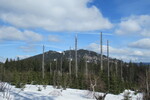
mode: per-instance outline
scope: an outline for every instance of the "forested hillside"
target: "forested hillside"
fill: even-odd
[[[101,70],[100,65],[100,55],[95,52],[86,50],[78,50],[78,77],[75,76],[75,51],[73,50],[68,50],[61,53],[54,51],[49,51],[44,53],[45,57],[45,61],[44,59],[45,64],[44,68],[45,68],[44,78],[42,78],[42,54],[37,55],[32,57],[20,60],[19,57],[17,60],[9,59],[6,60],[5,64],[1,65],[0,71],[1,73],[1,77],[0,77],[2,81],[10,82],[12,84],[16,85],[16,87],[20,87],[20,83],[25,84],[29,83],[30,84],[37,84],[48,85],[48,84],[58,88],[62,87],[64,88],[68,87],[72,88],[85,89],[98,91],[105,92],[113,93],[117,94],[122,92],[126,89],[137,90],[143,92],[148,93],[148,88],[150,88],[150,84],[147,82],[150,82],[150,70],[149,65],[132,63],[133,62],[126,63],[120,60],[116,59],[109,58],[109,71],[108,68],[108,59],[104,54],[103,57],[103,70]]]

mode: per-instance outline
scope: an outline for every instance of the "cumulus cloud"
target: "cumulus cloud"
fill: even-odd
[[[126,55],[113,55],[110,57],[115,58],[128,62],[131,61],[135,62],[140,61],[139,57]]]
[[[110,46],[109,45],[109,50],[111,54],[123,54],[128,53],[128,50],[126,49],[122,49],[114,48]],[[92,44],[89,44],[86,48],[90,50],[92,50],[99,53],[100,51],[100,45],[95,43],[90,43]],[[103,52],[106,53],[107,51],[107,46],[105,45],[103,45]]]
[[[124,35],[128,34],[132,35],[130,34],[139,35],[137,34],[144,36],[150,36],[150,15],[142,15],[138,16],[132,16],[125,18],[122,19],[117,28],[115,31],[115,33],[119,34],[120,35]]]
[[[104,29],[109,29],[113,26],[111,22],[106,18],[104,18],[102,14],[97,7],[93,5],[89,7],[88,8],[87,4],[93,1],[89,0],[43,0],[23,0],[25,1],[19,0],[0,0],[0,19],[13,25],[20,28],[42,28],[46,30],[53,31],[88,31]]]
[[[144,49],[150,49],[150,38],[143,38],[145,39],[141,39],[137,41],[133,42],[130,44],[129,45],[130,47]]]
[[[0,27],[0,39],[1,41],[5,41],[9,40],[12,41],[16,40],[23,41],[41,41],[43,37],[41,37],[43,36],[39,34],[31,31],[25,30],[26,31],[21,31],[16,28],[10,26],[6,27],[8,26],[4,26]]]
[[[129,53],[131,54],[128,55],[135,56],[144,56],[144,53],[143,52],[138,50],[135,50]]]
[[[59,42],[60,40],[58,36],[56,35],[49,35],[48,37],[48,41],[53,42]]]
[[[110,46],[109,48],[110,50],[110,57],[124,60],[125,61],[130,61],[130,60],[138,62],[137,61],[139,62],[140,61],[146,61],[150,60],[149,58],[150,52],[150,51],[137,50],[135,49],[125,48],[119,49],[121,48],[115,48]],[[99,53],[100,52],[99,45],[100,44],[93,43],[89,44],[86,48],[86,49],[94,51]],[[103,51],[105,55],[107,51],[107,46],[105,45],[103,45]]]

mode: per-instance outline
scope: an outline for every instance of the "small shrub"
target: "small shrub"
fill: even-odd
[[[23,83],[19,83],[19,82],[15,84],[15,87],[18,88],[23,88],[24,89],[25,88],[25,84]]]
[[[95,95],[95,99],[98,100],[104,100],[107,94],[106,92],[104,95]]]
[[[63,87],[59,85],[58,85],[56,89],[61,89]]]
[[[47,85],[43,85],[43,88],[46,89]]]
[[[138,91],[136,91],[135,90],[134,95],[137,95],[138,93]]]
[[[128,92],[125,92],[124,95],[124,99],[122,100],[130,100],[131,98],[129,90]]]
[[[63,90],[66,90],[67,89],[65,85],[63,88]]]
[[[11,96],[10,93],[11,87],[8,83],[2,82],[0,82],[0,92],[2,92],[3,99],[4,98],[7,100],[11,100]]]
[[[25,87],[26,89],[25,85],[22,85],[21,87],[21,91],[24,91]]]
[[[0,92],[4,92],[6,89],[7,84],[3,82],[0,82]]]
[[[38,83],[36,81],[32,81],[31,84],[32,85],[36,85]]]
[[[38,91],[42,91],[41,87],[38,87]]]

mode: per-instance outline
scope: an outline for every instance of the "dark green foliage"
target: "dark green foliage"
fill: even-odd
[[[119,94],[119,93],[123,92],[124,88],[124,85],[122,81],[121,83],[121,81],[117,76],[113,75],[111,75],[110,80],[110,87],[109,91],[115,94]]]
[[[141,63],[139,64],[131,63],[133,62],[127,63],[123,63],[122,66],[122,78],[121,75],[121,63],[122,61],[115,59],[110,58],[110,72],[109,83],[108,85],[107,67],[107,63],[106,56],[102,56],[104,57],[103,67],[104,65],[104,69],[102,72],[100,69],[100,63],[99,59],[100,55],[94,52],[85,50],[78,50],[78,76],[76,79],[75,72],[74,50],[71,50],[72,57],[73,59],[71,63],[72,64],[71,69],[72,67],[72,75],[69,75],[69,52],[71,51],[65,51],[65,55],[62,54],[54,51],[50,51],[45,53],[45,77],[46,78],[42,79],[42,74],[41,70],[42,62],[41,64],[42,59],[42,55],[41,54],[36,56],[21,60],[17,59],[16,61],[11,59],[7,59],[5,63],[6,64],[0,64],[1,65],[0,72],[0,80],[10,82],[15,85],[17,86],[15,87],[21,88],[21,87],[20,83],[31,84],[40,84],[46,87],[48,85],[53,85],[54,87],[66,89],[68,87],[72,88],[85,89],[89,89],[90,91],[90,82],[96,79],[97,84],[95,90],[98,91],[105,92],[109,92],[117,94],[122,92],[125,89],[137,90],[146,91],[145,80],[144,80],[146,77],[145,72],[146,74],[146,68],[148,68],[148,66]],[[89,77],[85,76],[85,54],[89,56],[88,61],[89,59],[88,66],[88,76]],[[117,71],[115,67],[115,61],[119,62],[118,63],[117,68]],[[56,61],[53,60],[57,58],[57,69],[56,66]],[[50,62],[51,64],[51,73],[50,70]],[[61,65],[62,67],[62,74],[61,71]],[[62,66],[61,64],[62,61]]]
[[[17,82],[15,85],[16,88],[20,88],[24,89],[25,87],[25,83],[23,83]]]

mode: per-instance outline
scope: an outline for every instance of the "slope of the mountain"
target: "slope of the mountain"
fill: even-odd
[[[75,57],[75,50],[68,50],[61,52],[62,53],[55,51],[50,51],[52,50],[48,51],[44,53],[44,58],[45,62],[53,61],[55,59],[61,59],[61,58],[65,59],[69,59],[71,56],[71,60],[72,58],[74,61]],[[85,58],[89,61],[93,62],[101,60],[100,59],[100,54],[96,53],[97,52],[81,49],[79,50],[77,50],[77,56],[78,60],[85,59]],[[43,61],[42,60],[42,56],[43,56],[42,54],[38,54],[40,55],[36,55],[28,58],[26,59],[34,59]],[[107,58],[104,54],[103,56],[103,59],[104,61],[108,59]],[[115,59],[110,58],[110,61]]]
[[[0,65],[4,63],[0,62]]]

